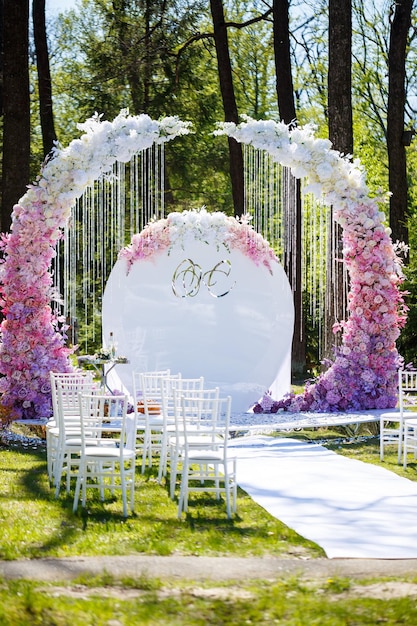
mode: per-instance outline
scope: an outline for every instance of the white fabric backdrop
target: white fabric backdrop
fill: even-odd
[[[131,364],[117,366],[117,374],[127,389],[131,390],[131,371],[157,370],[170,368],[173,373],[181,372],[184,377],[204,376],[206,386],[220,386],[222,395],[231,394],[233,412],[245,411],[267,390],[273,386],[275,394],[284,395],[290,387],[291,348],[294,318],[292,293],[284,270],[278,263],[273,265],[273,275],[263,266],[259,267],[238,250],[221,250],[198,241],[191,241],[186,250],[178,249],[155,255],[151,260],[135,262],[128,275],[124,259],[117,261],[110,275],[103,297],[103,341],[113,332],[118,347],[118,354],[128,358]],[[202,282],[194,297],[176,297],[172,287],[175,270],[183,262],[189,260],[201,267],[203,273],[211,271],[220,261],[230,261],[230,275],[218,272],[212,274],[212,282],[217,281],[211,291],[220,294],[227,292],[223,297],[214,297]],[[110,383],[117,388],[119,379],[113,376]],[[177,292],[182,292],[181,278],[176,283]]]

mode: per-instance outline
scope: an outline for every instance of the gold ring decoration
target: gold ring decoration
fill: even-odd
[[[174,295],[180,298],[190,297],[194,297],[198,294],[202,277],[202,268],[190,259],[184,259],[177,267],[173,273],[172,282],[172,288]]]
[[[226,290],[221,293],[216,293],[215,289],[218,284],[218,275],[220,274],[224,277],[229,277],[231,270],[231,262],[228,260],[219,261],[214,267],[203,274],[201,266],[190,259],[185,259],[179,263],[172,276],[172,289],[175,296],[181,298],[194,297],[199,293],[201,282],[206,286],[211,296],[216,298],[220,298],[228,294],[235,285],[236,281]]]
[[[232,290],[236,283],[236,280],[227,290],[222,293],[216,293],[212,290],[216,285],[218,281],[216,278],[216,274],[221,274],[227,277],[229,277],[231,270],[231,264],[230,260],[222,260],[215,265],[212,269],[204,273],[202,280],[207,287],[210,295],[216,298],[220,298],[228,294]]]

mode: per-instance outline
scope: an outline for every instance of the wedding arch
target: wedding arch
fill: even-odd
[[[1,269],[1,305],[4,318],[1,325],[2,342],[0,346],[0,389],[2,410],[13,418],[37,418],[51,415],[51,394],[48,371],[68,371],[72,369],[69,357],[71,350],[66,347],[66,320],[52,312],[51,303],[61,298],[54,288],[50,264],[56,253],[56,245],[71,214],[71,207],[93,181],[110,172],[115,161],[128,162],[134,154],[147,149],[154,144],[166,142],[189,132],[190,124],[175,117],[167,117],[155,122],[148,115],[131,116],[123,110],[113,121],[103,121],[97,114],[78,127],[84,133],[80,139],[73,140],[66,149],[55,147],[43,167],[36,181],[13,209],[11,233],[2,236],[3,262]]]
[[[189,132],[189,124],[171,116],[156,122],[145,115],[131,117],[124,111],[112,122],[103,121],[96,115],[79,127],[86,132],[64,149],[56,147],[44,165],[37,180],[13,209],[11,233],[2,236],[3,262],[1,269],[2,342],[0,346],[0,378],[1,406],[14,418],[34,418],[51,415],[49,372],[71,370],[70,349],[65,346],[66,332],[65,320],[53,313],[50,302],[61,298],[53,287],[50,265],[74,203],[92,181],[109,172],[115,160],[128,161],[134,153]],[[288,397],[279,405],[293,410],[330,411],[393,407],[396,402],[396,370],[400,361],[395,343],[406,316],[406,310],[399,287],[402,279],[401,267],[377,201],[369,197],[363,171],[358,163],[332,149],[329,141],[315,138],[312,127],[294,128],[270,121],[248,120],[239,125],[224,123],[215,131],[269,152],[275,160],[290,168],[296,178],[307,178],[310,184],[305,188],[333,206],[335,218],[343,228],[344,258],[350,276],[349,319],[333,330],[342,332],[342,345],[336,350],[334,364],[297,398]]]
[[[399,287],[403,279],[400,261],[390,237],[390,229],[384,226],[385,214],[380,211],[377,200],[369,197],[364,171],[359,162],[334,151],[329,140],[315,138],[312,125],[290,129],[286,124],[272,121],[258,121],[248,118],[240,124],[220,123],[217,134],[226,134],[240,142],[268,152],[277,161],[290,169],[294,177],[308,179],[303,192],[310,192],[333,208],[335,221],[343,228],[343,259],[349,272],[350,284],[348,299],[349,319],[334,325],[333,332],[342,332],[341,346],[335,349],[334,361],[327,371],[306,386],[304,393],[298,396],[292,395],[275,404],[266,395],[266,409],[286,408],[297,411],[339,411],[395,407],[397,400],[397,371],[400,361],[395,342],[406,320],[406,307]]]

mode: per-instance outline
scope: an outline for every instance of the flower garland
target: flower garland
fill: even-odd
[[[1,325],[2,341],[0,345],[0,388],[2,406],[10,412],[11,418],[37,418],[51,415],[51,392],[49,378],[49,371],[70,371],[72,367],[68,357],[71,351],[65,344],[67,328],[63,319],[53,314],[50,303],[59,300],[59,295],[53,292],[50,264],[56,253],[55,248],[77,198],[81,196],[87,186],[102,175],[110,172],[114,161],[127,162],[137,153],[157,143],[166,142],[189,131],[189,124],[171,116],[156,122],[146,115],[130,116],[123,110],[113,122],[103,121],[97,114],[78,127],[84,133],[80,139],[73,140],[65,150],[56,145],[43,165],[40,175],[13,209],[11,233],[1,237],[3,260],[1,268],[0,302],[4,318]]]
[[[238,141],[267,151],[274,159],[290,169],[296,178],[307,178],[309,183],[304,192],[310,192],[333,207],[335,220],[343,227],[343,255],[350,277],[350,287],[348,307],[349,319],[334,326],[334,333],[342,331],[342,344],[335,352],[335,360],[327,371],[306,386],[304,393],[299,396],[290,395],[279,402],[274,402],[267,393],[254,410],[275,411],[279,409],[326,412],[395,407],[397,400],[397,371],[400,361],[395,343],[406,320],[406,307],[399,287],[403,279],[400,262],[390,238],[390,230],[384,227],[385,214],[379,210],[377,201],[369,197],[363,170],[358,160],[352,161],[331,148],[331,141],[315,138],[312,125],[291,129],[284,124],[271,121],[257,121],[247,118],[242,124],[226,123],[220,124],[217,133],[233,137]]]
[[[219,250],[223,245],[227,250],[234,249],[239,250],[257,265],[264,265],[272,275],[272,263],[279,261],[266,240],[260,234],[255,232],[250,224],[251,216],[246,215],[239,218],[230,217],[221,212],[209,213],[205,207],[194,210],[170,213],[167,218],[152,221],[138,234],[133,235],[131,243],[119,252],[119,258],[126,259],[128,272],[135,261],[147,259],[152,259],[155,254],[171,249],[176,246],[186,249],[187,244],[194,240],[203,242],[210,246],[215,246]]]

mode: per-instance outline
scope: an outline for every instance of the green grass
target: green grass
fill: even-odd
[[[0,580],[0,623],[5,626],[28,625],[86,626],[93,625],[118,626],[128,624],[175,626],[211,625],[280,624],[285,626],[412,625],[417,624],[417,578],[391,578],[355,581],[347,578],[311,579],[283,574],[271,580],[214,582],[196,583],[189,580],[160,580],[144,577],[117,580],[107,573],[100,577],[83,577],[71,582],[46,583],[29,580]],[[101,504],[96,493],[88,495],[88,507],[72,514],[72,496],[64,493],[56,500],[46,477],[46,454],[42,447],[14,445],[0,448],[0,559],[34,558],[52,556],[151,554],[248,556],[255,555],[293,556],[312,559],[323,555],[323,551],[272,517],[240,490],[238,496],[238,516],[230,521],[226,518],[224,502],[218,503],[210,497],[193,496],[189,515],[178,521],[176,503],[170,500],[167,487],[157,483],[155,470],[137,474],[136,513],[125,520],[122,516],[120,496]],[[329,431],[319,429],[289,434],[302,439],[325,440],[325,445],[352,458],[380,465],[412,480],[417,479],[416,464],[412,461],[405,472],[396,462],[395,449],[389,450],[383,463],[379,462],[379,444],[376,436],[359,439],[345,438],[346,430]],[[390,584],[401,585],[406,582],[414,583],[414,595],[383,594],[384,585]]]
[[[155,582],[150,586],[144,579],[138,582],[113,580],[107,576],[105,580],[96,579],[63,585],[39,583],[32,581],[0,581],[0,619],[3,626],[30,625],[84,626],[88,624],[114,626],[124,625],[199,626],[241,626],[246,624],[298,626],[350,626],[383,624],[387,626],[400,624],[414,626],[417,622],[417,607],[414,597],[390,598],[378,597],[378,588],[373,581],[366,581],[359,587],[344,579],[318,582],[304,581],[294,577],[280,580],[241,584],[237,582],[213,586],[202,584]]]
[[[238,490],[237,515],[232,520],[227,519],[224,500],[216,501],[211,495],[191,494],[188,515],[179,520],[177,516],[177,502],[170,499],[167,485],[157,483],[156,467],[142,475],[138,470],[135,493],[135,513],[123,519],[120,494],[101,503],[97,492],[88,491],[87,508],[80,507],[76,513],[72,512],[72,492],[67,495],[64,489],[56,500],[46,475],[46,452],[44,446],[30,447],[16,444],[0,447],[0,520],[2,531],[0,542],[0,559],[7,560],[25,558],[108,555],[142,554],[223,555],[245,556],[252,555],[294,555],[312,558],[325,555],[321,548],[300,536],[260,507],[242,490]],[[343,437],[340,429],[332,431],[318,429],[289,434],[293,437],[321,441],[325,438],[327,447],[352,458],[380,465],[412,480],[417,480],[416,463],[411,459],[406,470],[397,464],[395,449],[388,447],[384,462],[379,462],[379,446],[377,437],[349,438]]]
[[[180,521],[177,517],[177,502],[170,499],[167,486],[157,484],[157,466],[143,475],[137,471],[135,494],[135,514],[123,519],[120,494],[101,503],[99,493],[88,491],[87,508],[72,512],[73,493],[67,495],[64,489],[56,500],[47,480],[45,450],[15,447],[0,449],[0,520],[2,531],[0,542],[0,559],[7,560],[22,558],[61,557],[72,555],[121,555],[139,553],[166,555],[172,554],[195,555],[279,555],[290,554],[314,557],[323,555],[321,548],[303,538],[260,508],[240,489],[238,493],[238,515],[231,520],[227,519],[224,500],[217,501],[211,496],[193,494],[190,499],[189,514]]]

